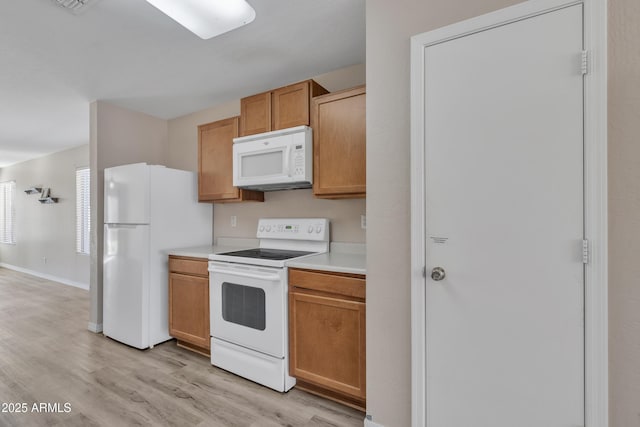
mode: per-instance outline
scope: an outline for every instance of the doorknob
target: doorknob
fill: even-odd
[[[440,281],[444,279],[446,275],[445,270],[441,267],[435,267],[434,269],[433,267],[431,274],[431,278],[435,281]]]

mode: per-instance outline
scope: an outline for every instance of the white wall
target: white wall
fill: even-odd
[[[89,329],[95,331],[101,330],[102,318],[102,270],[103,238],[103,201],[104,169],[109,167],[139,162],[166,165],[168,150],[168,121],[151,116],[118,107],[103,101],[96,101],[90,105],[90,135],[91,199],[91,224],[95,224],[91,233],[91,263],[90,292],[91,300]]]
[[[389,426],[410,426],[411,393],[410,350],[410,164],[409,154],[410,138],[409,116],[410,112],[409,73],[410,58],[409,41],[411,36],[513,4],[518,2],[513,0],[430,0],[426,1],[410,0],[387,1],[381,0],[368,0],[366,5],[367,156],[367,296],[367,411],[376,423]]]
[[[0,182],[15,180],[17,192],[15,202],[15,233],[16,245],[0,244],[0,263],[35,274],[76,286],[89,288],[89,256],[76,253],[76,168],[89,166],[89,145],[83,145],[78,147],[20,163],[0,169]],[[50,188],[51,196],[60,198],[57,204],[42,204],[38,202],[39,194],[27,195],[23,190],[36,185]]]
[[[327,217],[331,219],[332,240],[343,242],[365,242],[365,232],[360,226],[360,215],[365,214],[365,199],[335,200],[325,200],[314,198],[311,190],[296,190],[265,193],[265,202],[214,204],[214,236],[219,237],[242,237],[255,238],[258,217]],[[240,99],[178,118],[169,121],[169,146],[168,166],[188,170],[197,171],[197,126],[203,124],[239,115],[240,111]],[[365,67],[363,63],[316,76],[310,76],[316,81],[331,92],[364,84],[365,80]],[[232,215],[237,217],[237,227],[230,227],[230,219]]]

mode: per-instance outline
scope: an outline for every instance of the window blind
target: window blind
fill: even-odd
[[[83,254],[89,254],[90,248],[90,172],[89,168],[82,168],[76,170],[76,252]]]
[[[0,243],[15,244],[14,219],[15,217],[15,201],[16,185],[15,181],[9,181],[0,183]]]

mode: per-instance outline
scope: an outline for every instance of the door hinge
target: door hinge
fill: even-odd
[[[426,267],[425,265],[422,269],[422,274],[423,278],[426,278]]]
[[[589,241],[585,239],[583,239],[582,244],[582,260],[583,264],[588,264],[589,262]]]
[[[581,53],[581,71],[582,75],[584,75],[588,74],[589,70],[589,55],[587,50],[583,50]]]

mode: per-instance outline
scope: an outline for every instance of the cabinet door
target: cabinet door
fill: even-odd
[[[312,91],[318,95],[328,92],[314,81],[305,81],[277,89],[272,92],[272,129],[275,130],[310,124],[310,99],[312,95]]]
[[[364,197],[366,193],[366,95],[364,87],[322,96],[313,100],[313,113],[312,126],[314,130],[314,194],[318,197],[333,198]]]
[[[175,273],[170,273],[169,280],[169,335],[206,349],[210,349],[209,316],[209,283],[208,278]]]
[[[264,197],[262,192],[248,191],[239,189],[233,186],[233,155],[232,150],[233,138],[238,136],[238,128],[239,118],[235,117],[199,126],[199,166],[198,181],[199,201],[219,202],[248,200],[263,201]]]
[[[267,132],[272,130],[271,125],[271,91],[259,94],[241,99],[240,134],[240,136],[244,136]]]
[[[290,312],[290,375],[318,386],[349,396],[364,400],[366,395],[365,316],[365,303],[299,292],[291,292],[289,296]]]

